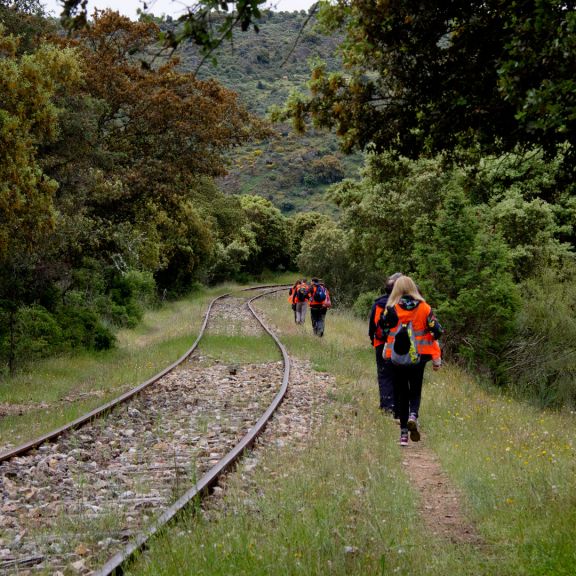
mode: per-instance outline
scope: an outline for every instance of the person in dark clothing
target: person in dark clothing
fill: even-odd
[[[369,329],[368,334],[373,346],[375,350],[376,360],[377,376],[379,391],[379,408],[386,413],[395,415],[394,382],[394,374],[390,360],[384,360],[383,353],[386,337],[382,328],[378,326],[379,319],[385,310],[389,295],[392,291],[395,281],[403,274],[399,273],[394,273],[387,280],[385,285],[384,294],[378,297],[375,301],[372,307],[369,320]]]
[[[312,325],[314,334],[321,337],[323,336],[325,327],[325,319],[327,311],[331,306],[330,296],[328,290],[322,282],[317,278],[312,278],[311,283],[309,297],[309,302]]]

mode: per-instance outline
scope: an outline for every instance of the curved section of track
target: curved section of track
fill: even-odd
[[[86,474],[87,490],[110,483],[115,470],[111,471],[101,454],[97,456],[89,449],[91,444],[105,445],[105,454],[119,454],[119,448],[126,448],[123,443],[131,441],[131,436],[154,438],[151,428],[154,418],[159,415],[171,424],[172,417],[188,419],[193,418],[192,413],[202,413],[203,408],[186,406],[178,412],[169,412],[174,406],[174,399],[166,403],[164,397],[172,390],[178,390],[182,383],[182,374],[191,371],[197,381],[204,368],[198,365],[194,368],[184,368],[173,374],[168,374],[191,356],[198,346],[204,334],[214,305],[230,295],[226,294],[213,300],[208,307],[200,333],[193,346],[177,361],[157,375],[113,401],[61,428],[36,440],[4,453],[0,456],[3,468],[2,488],[5,493],[19,494],[13,497],[25,502],[23,507],[38,513],[34,506],[40,495],[33,492],[44,480],[53,482],[61,468],[75,470],[72,474]],[[169,498],[159,490],[152,490],[150,497],[142,498],[140,494],[128,491],[121,493],[121,497],[128,502],[138,501],[131,514],[136,515],[151,506],[164,511],[152,521],[136,522],[137,526],[147,525],[144,529],[125,535],[131,539],[128,544],[95,573],[102,575],[122,572],[122,566],[133,553],[144,546],[145,542],[180,511],[189,502],[208,492],[223,472],[227,470],[260,433],[284,397],[289,379],[290,361],[285,348],[253,309],[251,302],[263,296],[285,288],[278,287],[252,297],[247,304],[251,314],[272,338],[281,352],[283,359],[282,385],[264,412],[228,453],[215,462],[212,444],[207,444],[206,450],[210,458],[209,465],[200,466],[200,470],[204,469],[201,479],[169,506]],[[190,439],[185,439],[184,444],[174,448],[174,466],[159,465],[157,460],[146,461],[140,454],[140,450],[149,451],[143,444],[129,450],[134,458],[128,460],[129,470],[123,469],[120,476],[132,473],[143,474],[142,470],[136,468],[136,463],[143,463],[150,474],[164,474],[176,472],[176,484],[178,484],[178,469],[190,468],[190,458],[177,462],[178,450],[185,454],[190,452]],[[79,530],[78,525],[74,525],[74,516],[81,522],[86,516],[86,507],[98,511],[99,503],[76,494],[71,506],[60,508],[60,514],[71,514],[73,530]],[[14,559],[13,564],[0,556],[0,572],[4,573],[12,567],[16,570],[39,563],[40,570],[55,570],[54,566],[46,566],[44,557],[31,555],[29,559],[22,557]],[[202,388],[215,377],[215,366],[206,368],[207,375],[202,384],[184,382],[184,389],[195,390],[194,386]],[[51,504],[41,497],[40,516],[49,514]],[[120,446],[117,437],[110,430],[121,427]],[[88,467],[75,468],[77,461],[84,460]],[[86,569],[79,560],[76,572],[83,573]],[[131,400],[126,411],[116,407]],[[27,485],[26,478],[30,478],[31,491],[23,493]],[[131,426],[130,416],[137,421],[142,427]],[[78,429],[93,421],[87,432]],[[77,553],[83,554],[83,544],[77,546]],[[221,421],[215,428],[219,429],[227,426]],[[109,498],[107,486],[101,490],[106,494],[105,499]],[[118,493],[121,488],[115,486],[111,494]],[[167,416],[161,412],[164,406],[168,407]],[[244,416],[243,420],[254,422],[251,417]],[[275,288],[266,286],[248,290]],[[135,403],[133,399],[139,394],[141,399]],[[255,404],[248,407],[253,410],[259,406]],[[24,500],[30,496],[29,507]],[[176,434],[182,433],[176,424]],[[96,465],[99,458],[102,463],[101,467]],[[150,388],[157,381],[159,386]],[[150,407],[153,414],[146,414]],[[267,397],[268,391],[264,391],[263,397]],[[15,538],[23,538],[22,532]],[[49,443],[47,450],[42,444]],[[223,451],[218,446],[216,453]],[[98,437],[98,430],[104,433]],[[149,387],[154,393],[147,392]],[[248,394],[255,394],[252,389]],[[255,391],[259,397],[261,392]],[[2,532],[0,522],[0,537]]]
[[[131,558],[134,553],[143,548],[147,540],[155,534],[178,514],[189,502],[205,493],[217,483],[219,477],[232,466],[245,450],[251,446],[262,431],[282,401],[287,391],[290,372],[290,359],[285,347],[257,314],[252,306],[253,301],[278,290],[272,290],[263,294],[257,295],[249,300],[248,307],[265,331],[272,337],[282,354],[284,365],[284,370],[281,387],[271,403],[265,412],[251,429],[229,453],[224,457],[203,476],[196,485],[189,490],[159,517],[157,522],[112,558],[99,570],[95,572],[93,576],[105,576],[122,573],[122,566]]]

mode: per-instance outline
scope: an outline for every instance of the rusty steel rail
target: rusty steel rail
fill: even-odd
[[[203,336],[208,323],[209,316],[213,306],[218,300],[228,297],[231,293],[226,293],[215,298],[211,301],[205,314],[203,323],[197,338],[191,347],[178,359],[166,368],[141,384],[123,394],[107,403],[91,411],[61,427],[54,430],[14,448],[5,451],[0,453],[0,463],[11,459],[16,456],[24,454],[39,446],[56,438],[69,431],[79,428],[101,416],[115,407],[129,399],[156,382],[182,363],[194,352]],[[274,286],[266,285],[246,288],[238,291],[247,291],[277,287],[279,291],[280,289],[285,289],[286,285],[278,285]]]
[[[285,289],[286,285],[282,286],[251,298],[248,302],[248,307],[253,315],[263,328],[272,338],[282,353],[284,368],[283,378],[280,389],[265,412],[256,423],[244,436],[232,450],[207,471],[201,479],[173,504],[161,514],[153,524],[131,542],[121,551],[108,560],[104,566],[93,572],[91,576],[121,576],[124,572],[124,567],[133,557],[139,551],[144,549],[148,540],[160,531],[166,524],[172,520],[192,501],[196,500],[209,492],[217,483],[220,476],[229,469],[248,448],[252,446],[258,436],[264,429],[272,416],[284,398],[287,390],[290,372],[290,360],[287,350],[272,331],[257,314],[252,306],[252,302],[262,297]],[[243,291],[252,290],[258,288],[248,288]]]

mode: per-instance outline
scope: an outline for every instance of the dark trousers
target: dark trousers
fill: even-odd
[[[319,336],[323,336],[324,330],[325,321],[325,317],[327,312],[327,308],[319,306],[310,306],[311,320],[314,334]]]
[[[384,343],[375,347],[377,375],[379,389],[380,409],[387,410],[393,412],[395,407],[394,392],[394,372],[392,363],[384,359],[382,355],[384,347]]]
[[[412,412],[418,417],[421,398],[422,387],[424,371],[426,363],[421,361],[419,364],[409,367],[401,367],[392,365],[394,373],[395,399],[396,403],[396,412],[400,420],[400,428],[406,428],[409,416]]]

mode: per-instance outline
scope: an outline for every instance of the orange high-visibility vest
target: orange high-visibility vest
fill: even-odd
[[[399,321],[395,327],[391,329],[388,335],[383,355],[386,358],[391,358],[392,354],[392,348],[395,336],[400,329],[402,325],[412,321],[417,349],[420,355],[429,355],[434,359],[441,359],[441,352],[439,344],[428,330],[427,319],[431,311],[431,306],[422,300],[419,305],[413,310],[405,310],[397,304],[395,308]]]
[[[295,304],[295,296],[297,291],[301,284],[299,280],[290,290],[289,292],[288,301],[290,304]]]
[[[376,305],[375,315],[374,318],[374,322],[376,329],[374,333],[373,346],[376,347],[385,343],[386,338],[378,324],[379,321],[382,315],[386,308],[379,305]]]

